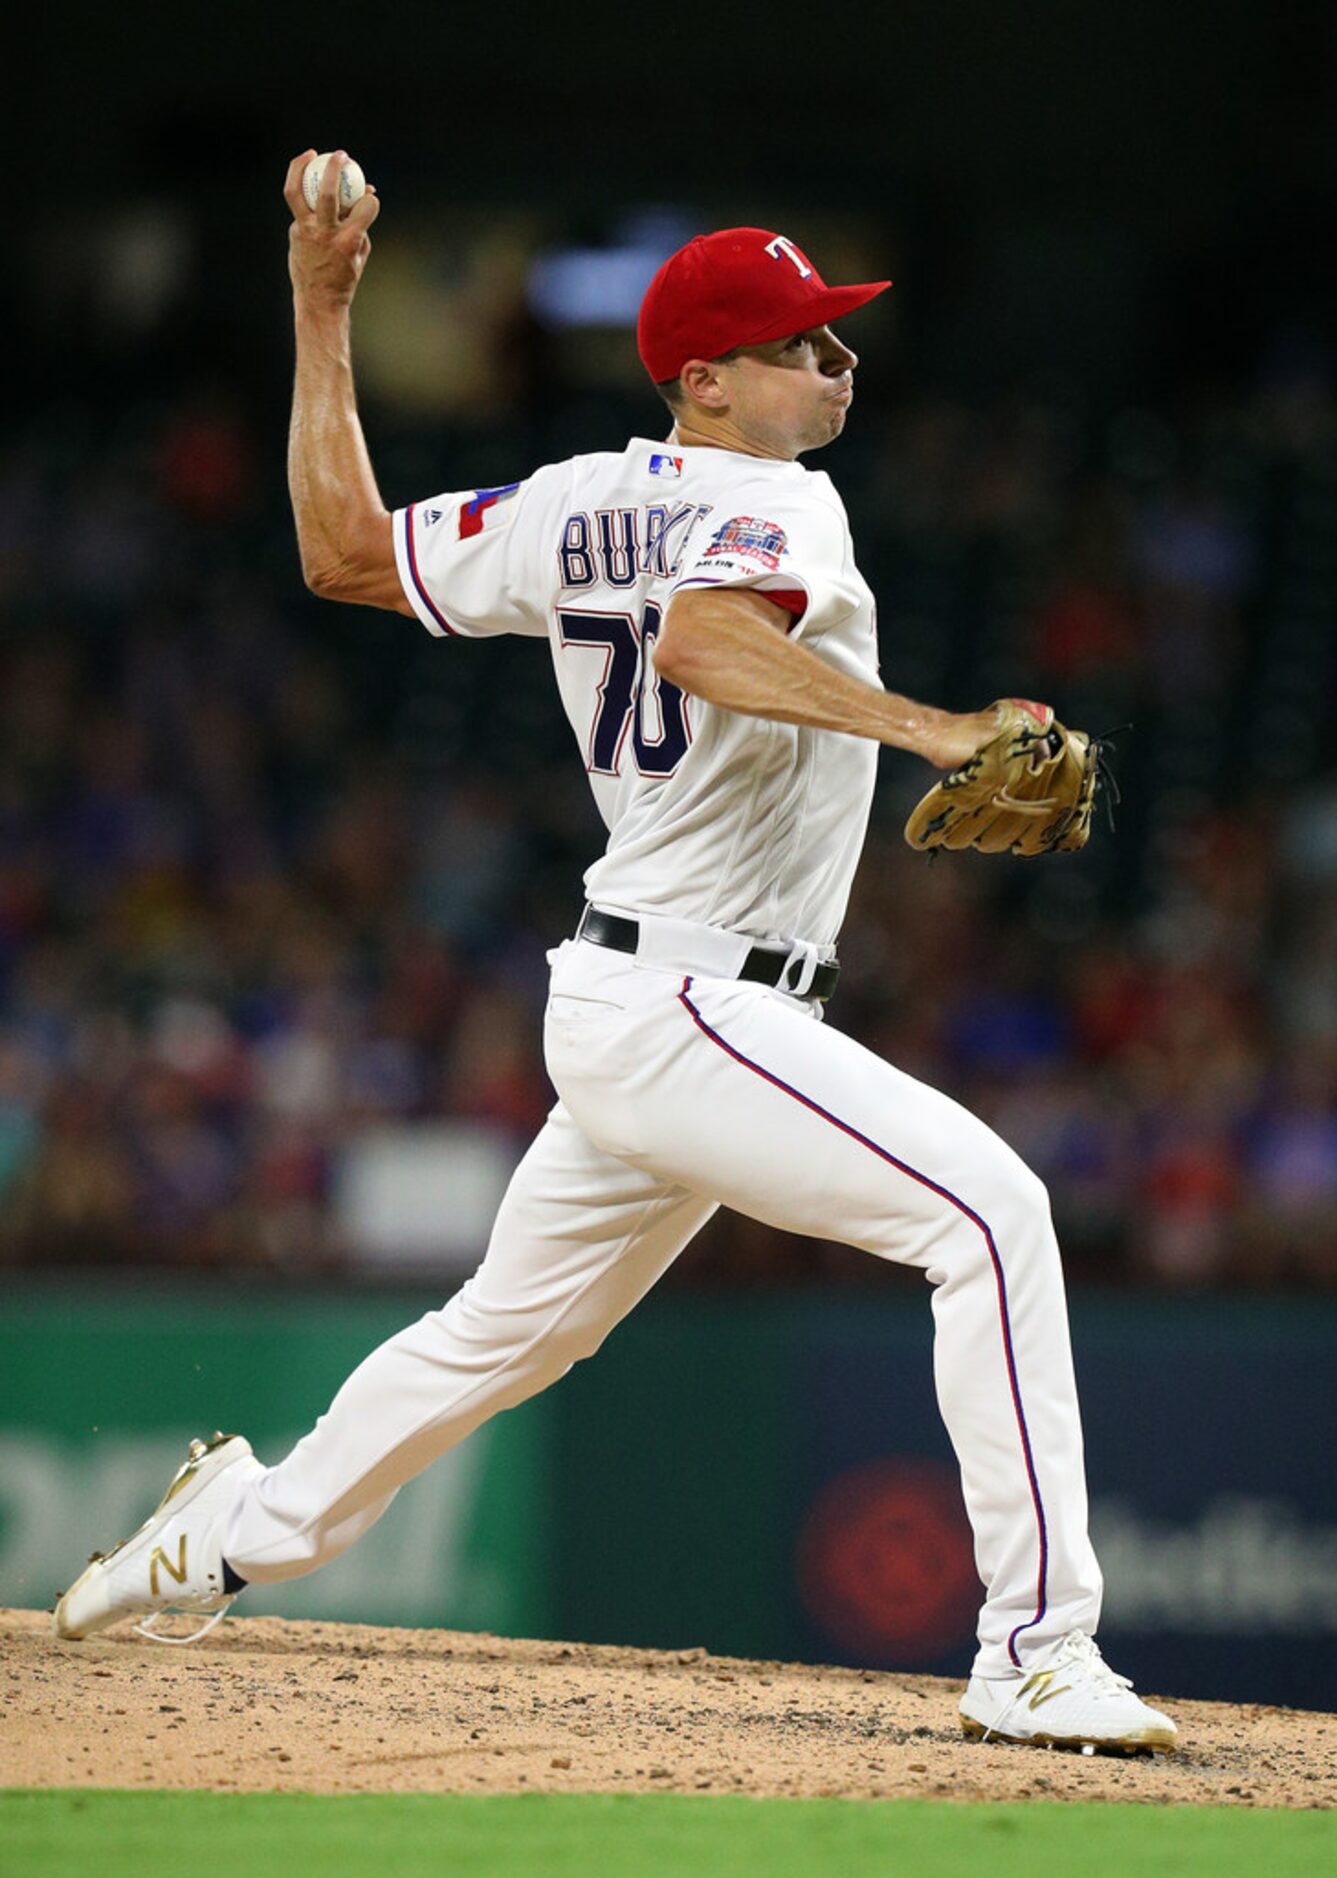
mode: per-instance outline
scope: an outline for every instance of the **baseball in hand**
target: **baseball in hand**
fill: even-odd
[[[360,165],[351,157],[345,161],[340,177],[337,198],[337,211],[340,217],[345,216],[365,191],[365,177]],[[310,209],[315,210],[322,179],[327,163],[332,160],[333,152],[316,155],[307,165],[303,173],[302,185],[305,202]]]

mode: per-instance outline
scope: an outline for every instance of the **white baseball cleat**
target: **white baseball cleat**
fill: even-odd
[[[264,1470],[245,1438],[218,1433],[208,1442],[192,1440],[186,1462],[175,1475],[155,1512],[133,1535],[104,1554],[94,1553],[86,1569],[55,1605],[53,1633],[63,1639],[82,1639],[130,1617],[141,1617],[135,1631],[159,1643],[195,1642],[222,1619],[237,1593],[225,1590],[221,1545],[223,1524],[247,1481]],[[172,1609],[208,1618],[205,1623],[185,1637],[166,1634],[154,1628],[158,1617]]]
[[[960,1705],[962,1728],[971,1738],[1041,1746],[1092,1750],[1169,1752],[1177,1745],[1177,1727],[1166,1715],[1138,1699],[1129,1680],[1110,1671],[1092,1637],[1074,1629],[1037,1658],[1017,1677],[993,1681],[972,1675]]]

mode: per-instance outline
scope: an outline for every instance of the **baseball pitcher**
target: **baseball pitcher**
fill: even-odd
[[[430,633],[461,642],[510,632],[546,641],[558,690],[609,839],[585,877],[585,907],[554,952],[543,1043],[558,1102],[512,1178],[479,1270],[452,1299],[372,1352],[286,1459],[264,1468],[240,1436],[199,1443],[141,1532],[89,1567],[56,1607],[56,1633],[78,1639],[134,1615],[150,1633],[169,1605],[215,1621],[247,1582],[295,1578],[337,1557],[376,1520],[402,1485],[490,1416],[548,1386],[599,1346],[721,1203],[786,1231],[837,1238],[921,1271],[933,1289],[937,1399],[956,1452],[985,1595],[961,1723],[968,1734],[1028,1743],[1169,1751],[1177,1729],[1106,1666],[1096,1645],[1102,1581],[1088,1536],[1082,1444],[1059,1253],[1044,1187],[1010,1148],[962,1106],[877,1057],[826,1019],[839,976],[837,941],[865,834],[881,744],[908,751],[943,772],[906,827],[912,844],[1045,854],[1080,846],[1088,835],[1099,753],[1042,705],[1011,699],[962,716],[913,702],[880,685],[874,597],[858,571],[843,504],[828,477],[800,460],[841,436],[851,413],[857,355],[832,328],[891,283],[830,287],[789,237],[742,227],[695,238],[662,265],[639,312],[639,355],[673,418],[670,433],[545,466],[508,486],[433,493],[391,514],[381,500],[357,414],[349,347],[350,313],[379,206],[371,190],[341,220],[335,194],[344,153],[328,164],[314,210],[301,194],[306,152],[287,175],[297,359],[288,470],[304,576],[318,595],[415,616]]]

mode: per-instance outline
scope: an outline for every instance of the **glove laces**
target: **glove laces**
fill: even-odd
[[[1107,755],[1116,737],[1133,730],[1134,726],[1130,723],[1119,726],[1093,737],[1090,744],[1095,763],[1095,802],[1103,807],[1110,832],[1115,832],[1114,808],[1122,803],[1122,794],[1116,775]]]

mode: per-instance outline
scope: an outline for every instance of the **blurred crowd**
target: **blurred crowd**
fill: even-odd
[[[84,401],[45,409],[0,450],[0,1257],[13,1264],[340,1271],[357,1264],[332,1202],[340,1155],[361,1130],[437,1117],[466,1118],[523,1147],[552,1101],[540,1050],[547,949],[573,928],[601,835],[542,645],[438,643],[405,619],[318,604],[302,592],[274,437],[237,396],[215,387],[109,414]],[[1084,413],[1058,391],[987,407],[927,396],[866,413],[830,458],[879,607],[886,684],[961,710],[1008,692],[1051,698],[1062,716],[1113,739],[1122,800],[1084,855],[1041,864],[909,853],[899,827],[928,773],[890,753],[841,953],[846,971],[828,1019],[987,1117],[1048,1181],[1070,1268],[1078,1278],[1164,1285],[1337,1284],[1337,774],[1331,762],[1337,670],[1337,413],[1322,361],[1283,346],[1246,395],[1193,410]],[[539,415],[482,447],[465,433],[388,434],[377,456],[390,502],[519,473],[575,444]],[[721,1218],[683,1261],[688,1276],[719,1283],[855,1270],[853,1256]],[[648,398],[592,411],[587,449],[660,425]]]

